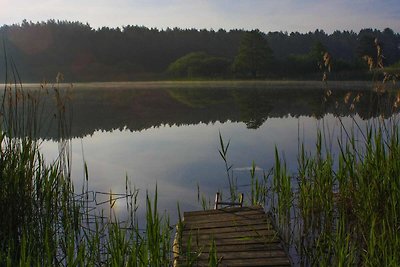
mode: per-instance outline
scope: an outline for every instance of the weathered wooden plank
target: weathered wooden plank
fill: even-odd
[[[218,266],[229,266],[234,267],[245,266],[247,267],[252,266],[290,266],[290,261],[286,258],[280,258],[250,259],[241,259],[225,260],[222,258]],[[193,267],[194,266],[208,266],[208,260],[197,260],[199,261],[194,261]],[[178,262],[181,263],[177,266],[185,266],[185,261],[183,260]]]
[[[270,220],[265,216],[261,216],[263,217],[256,220],[254,219],[243,219],[245,218],[232,220],[210,221],[186,221],[184,222],[185,226],[185,228],[200,228],[205,229],[210,228],[229,227],[234,226],[249,225],[264,224],[268,226],[268,227],[272,227]]]
[[[241,217],[245,218],[252,215],[265,215],[265,213],[261,210],[247,210],[249,211],[245,211],[227,212],[229,211],[223,212],[214,213],[199,215],[197,216],[193,214],[191,216],[187,216],[184,212],[184,214],[185,221],[195,220],[210,219],[227,216],[234,216]]]
[[[251,207],[238,207],[224,208],[215,210],[195,211],[188,211],[184,212],[184,217],[187,218],[191,216],[198,216],[212,214],[231,213],[253,211],[259,211],[264,212],[263,208],[260,206],[255,206]]]
[[[240,238],[254,238],[252,237],[259,238],[268,237],[277,235],[276,231],[274,230],[263,229],[259,230],[240,230],[231,232],[227,232],[219,233],[220,232],[212,233],[204,233],[201,231],[188,233],[183,235],[183,238],[190,235],[192,236],[192,239],[210,239],[208,240],[215,239]]]
[[[260,229],[274,229],[274,227],[268,221],[262,220],[254,220],[253,223],[248,224],[240,223],[240,221],[225,221],[225,226],[222,221],[215,225],[212,221],[209,225],[204,224],[198,225],[194,224],[190,224],[188,225],[184,224],[183,230],[186,231],[228,231],[234,229],[255,229],[253,230]]]
[[[271,225],[270,225],[263,223],[257,223],[259,224],[247,225],[235,225],[223,227],[213,228],[200,228],[188,227],[184,230],[182,234],[184,235],[188,235],[190,234],[194,235],[200,232],[203,234],[224,233],[243,231],[253,231],[266,230],[270,230],[274,231]]]
[[[221,239],[217,239],[213,241],[216,243],[217,248],[224,245],[232,245],[239,244],[237,245],[252,244],[264,244],[275,243],[279,243],[280,241],[279,237],[275,236],[272,236],[268,238],[267,237],[257,238],[256,237],[250,238],[239,238]],[[193,246],[197,245],[200,246],[207,246],[211,244],[211,241],[206,239],[198,240],[192,239],[191,244]],[[188,239],[182,239],[182,246],[187,246],[189,242]]]
[[[244,259],[254,259],[275,258],[285,258],[286,256],[285,252],[281,250],[273,250],[269,251],[250,251],[228,252],[223,252],[217,251],[217,257],[219,258],[223,257],[223,260]],[[205,251],[199,255],[197,259],[200,260],[207,260],[209,257],[209,252]]]
[[[261,207],[244,207],[226,208],[218,210],[187,212],[184,213],[184,221],[179,232],[181,236],[176,239],[176,254],[179,266],[185,266],[186,258],[188,253],[192,255],[189,259],[193,260],[193,256],[197,258],[194,266],[207,266],[211,244],[214,242],[218,258],[221,260],[219,266],[290,266],[290,262],[280,242],[279,236],[271,224],[270,217],[266,215]]]
[[[276,250],[283,250],[283,248],[281,244],[277,243],[248,243],[246,244],[225,244],[222,246],[218,246],[218,252],[222,252],[249,251],[255,251]],[[210,249],[210,243],[206,243],[204,246],[200,246],[198,247],[194,244],[190,249],[190,251],[195,251],[208,253]],[[186,251],[188,251],[189,248],[187,246],[181,249],[183,250],[180,252],[184,255]]]
[[[198,218],[207,217],[219,216],[229,214],[241,216],[255,214],[266,214],[260,209],[255,209],[253,210],[239,210],[233,211],[225,210],[223,211],[217,210],[217,212],[204,213],[200,214],[196,214],[192,212],[191,212],[188,217],[188,214],[184,213],[184,218],[187,220],[189,220],[193,218],[198,219]]]
[[[233,214],[229,214],[221,215],[221,214],[209,217],[206,217],[192,218],[189,220],[184,219],[186,220],[184,222],[188,224],[193,223],[204,223],[208,222],[211,223],[225,221],[234,221],[239,222],[243,220],[268,220],[268,219],[267,215],[260,213],[253,213],[255,214],[239,215]]]

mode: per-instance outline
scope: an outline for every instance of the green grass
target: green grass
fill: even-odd
[[[396,119],[392,118],[388,121],[384,121],[378,118],[375,123],[363,129],[363,140],[357,140],[351,132],[344,141],[337,140],[341,152],[336,156],[328,150],[323,149],[322,135],[318,134],[315,153],[307,153],[301,149],[298,159],[297,185],[296,189],[289,185],[285,186],[289,180],[285,174],[285,167],[276,156],[273,194],[279,199],[274,207],[275,215],[282,234],[289,231],[295,240],[287,240],[291,246],[295,247],[307,265],[330,266],[346,266],[351,265],[374,266],[397,266],[400,262],[400,160],[399,125]],[[285,223],[289,211],[292,216],[292,220]],[[291,227],[290,223],[297,226]]]

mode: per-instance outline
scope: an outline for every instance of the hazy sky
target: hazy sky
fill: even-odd
[[[0,0],[0,25],[6,24],[19,23],[24,19],[35,22],[55,19],[86,22],[95,28],[103,26],[114,27],[128,25],[141,25],[163,29],[168,27],[217,29],[221,28],[228,29],[253,29],[257,28],[265,32],[272,31],[298,31],[302,32],[313,31],[318,28],[330,33],[334,30],[353,30],[357,32],[362,28],[372,28],[383,29],[390,26],[395,32],[400,32],[400,0],[329,0],[325,1],[305,0],[169,0]]]

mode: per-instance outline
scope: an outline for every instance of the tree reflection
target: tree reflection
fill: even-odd
[[[268,118],[283,118],[289,116],[297,117],[302,116],[321,118],[328,114],[341,117],[357,115],[365,120],[379,116],[387,118],[398,112],[398,91],[379,93],[369,90],[349,90],[337,89],[329,90],[318,88],[233,88],[209,88],[129,89],[124,88],[78,89],[72,90],[72,114],[71,137],[81,137],[92,134],[97,130],[110,131],[117,129],[127,129],[131,131],[139,131],[154,127],[159,127],[165,125],[193,125],[201,123],[210,123],[231,121],[245,123],[248,129],[256,129],[263,125]],[[38,137],[46,139],[57,139],[57,128],[49,126],[42,128],[51,130],[41,131]],[[46,112],[51,115],[51,108],[52,102],[50,96],[44,103]]]

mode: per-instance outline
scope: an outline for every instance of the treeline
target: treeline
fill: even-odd
[[[137,26],[127,26],[120,28],[104,28],[93,29],[90,25],[76,22],[50,20],[36,23],[24,21],[20,24],[0,26],[0,33],[5,43],[8,62],[7,69],[11,73],[11,59],[15,63],[22,80],[37,82],[44,79],[52,81],[58,72],[63,73],[66,81],[105,81],[204,78],[229,79],[233,78],[308,79],[320,79],[322,70],[318,67],[325,52],[329,53],[331,66],[330,79],[357,79],[368,78],[368,64],[361,58],[366,55],[376,59],[376,39],[382,48],[386,67],[400,61],[400,35],[389,28],[382,30],[364,29],[357,33],[350,31],[338,31],[328,34],[321,30],[305,33],[269,32],[234,30],[206,30],[170,28],[162,30]],[[5,80],[6,69],[0,71],[0,79]],[[0,55],[1,62],[6,62],[3,51]]]

